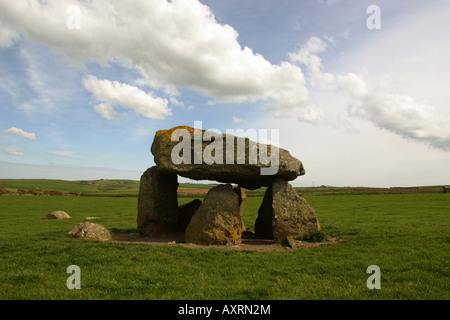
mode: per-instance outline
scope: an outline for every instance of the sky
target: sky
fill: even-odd
[[[141,174],[154,163],[150,148],[156,131],[182,125],[194,126],[194,121],[202,121],[202,129],[214,129],[224,133],[229,129],[278,129],[280,146],[302,161],[307,173],[291,182],[295,186],[369,186],[376,187],[442,185],[450,183],[450,93],[449,89],[450,57],[450,1],[443,1],[269,0],[89,0],[0,0],[0,179],[37,178],[74,180],[93,179],[139,179]]]

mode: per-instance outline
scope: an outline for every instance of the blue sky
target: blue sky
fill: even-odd
[[[204,129],[279,129],[280,145],[303,162],[307,173],[292,183],[298,186],[323,185],[350,186],[403,186],[448,184],[450,180],[450,114],[448,85],[450,46],[448,39],[450,8],[448,1],[361,1],[339,0],[303,1],[243,0],[188,0],[76,1],[0,0],[0,178],[54,178],[75,180],[102,178],[121,178],[138,179],[143,171],[154,164],[150,148],[156,130],[202,121]],[[371,5],[378,5],[380,29],[368,29],[367,21],[373,13],[366,10]]]

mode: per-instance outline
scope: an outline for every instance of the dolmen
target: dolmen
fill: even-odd
[[[303,164],[286,150],[273,145],[260,143],[248,138],[185,126],[181,126],[166,130],[161,130],[156,132],[151,148],[156,166],[151,167],[145,171],[141,177],[138,204],[137,228],[139,233],[148,236],[160,236],[180,232],[184,233],[185,241],[191,243],[233,245],[242,243],[242,235],[245,230],[242,218],[246,201],[245,189],[253,190],[263,187],[267,187],[255,224],[255,237],[273,240],[280,243],[285,242],[288,237],[298,238],[321,229],[315,210],[295,190],[288,182],[305,173]],[[197,199],[179,207],[177,197],[178,175],[195,180],[212,180],[222,183],[209,190],[203,201]]]

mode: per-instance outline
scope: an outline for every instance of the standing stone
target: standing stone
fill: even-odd
[[[241,192],[241,188],[234,189],[230,183],[225,185],[219,185],[209,190],[205,198],[203,203],[193,217],[186,230],[185,237],[186,242],[201,244],[208,244],[231,245],[241,243],[241,239],[242,233],[245,229],[241,219],[242,201]]]
[[[164,173],[156,167],[151,167],[141,176],[138,200],[138,216],[137,218],[138,232],[147,235],[158,235],[165,234],[177,231],[178,223],[178,213],[179,211],[177,197],[177,187],[178,189],[177,175],[169,174]]]
[[[273,237],[276,242],[283,242],[290,236],[296,239],[314,231],[320,230],[320,225],[315,211],[304,198],[300,197],[293,187],[287,181],[278,178],[274,180],[273,185],[267,189],[261,206],[258,212],[258,217],[255,223],[255,232],[258,237]]]
[[[185,232],[185,231],[191,220],[194,215],[202,204],[201,200],[197,199],[196,199],[192,201],[181,206],[180,205],[179,212],[178,231],[181,232]]]

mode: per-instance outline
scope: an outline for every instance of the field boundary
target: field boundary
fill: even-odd
[[[139,181],[129,180],[110,180],[104,179],[88,181],[85,180],[77,181],[53,180],[49,179],[2,179],[0,182],[0,195],[44,196],[72,196],[95,197],[137,197],[139,192]],[[338,187],[321,185],[316,187],[295,187],[295,190],[302,196],[355,195],[405,194],[446,193],[450,193],[450,187],[446,185],[432,186],[398,187],[383,188],[373,187]],[[211,188],[216,186],[212,184],[180,183],[178,189],[178,197],[196,197],[203,198]],[[261,188],[254,190],[246,190],[247,197],[260,197],[265,195],[266,188]]]

